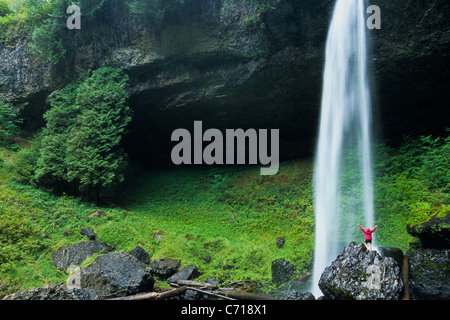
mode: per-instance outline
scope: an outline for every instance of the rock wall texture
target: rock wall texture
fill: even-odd
[[[314,147],[320,102],[326,35],[334,1],[304,0],[282,0],[275,10],[269,10],[262,14],[248,1],[236,0],[202,0],[190,2],[183,10],[173,12],[158,26],[149,19],[130,15],[123,0],[110,0],[93,21],[83,21],[81,30],[68,30],[65,43],[68,53],[61,62],[53,66],[43,64],[30,54],[27,39],[19,37],[14,45],[0,45],[0,99],[13,102],[23,110],[27,128],[36,128],[42,125],[42,114],[47,107],[46,100],[47,96],[82,73],[105,65],[123,68],[130,76],[130,102],[136,114],[127,143],[130,152],[146,158],[158,156],[149,150],[159,149],[158,154],[171,154],[162,151],[170,141],[170,134],[175,128],[192,126],[193,120],[204,120],[204,127],[227,128],[280,128],[282,158],[296,157],[311,153]],[[393,140],[405,134],[442,132],[446,124],[445,115],[448,98],[450,31],[450,4],[444,0],[420,0],[401,1],[378,0],[372,2],[381,8],[382,29],[368,31],[372,40],[372,59],[374,100],[380,132]],[[148,153],[142,151],[141,145],[148,145]]]

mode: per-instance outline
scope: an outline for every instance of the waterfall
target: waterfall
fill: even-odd
[[[371,101],[368,77],[367,60],[366,21],[365,15],[366,5],[365,0],[337,0],[328,33],[324,73],[321,112],[314,173],[315,243],[312,291],[316,297],[321,295],[318,283],[323,270],[336,258],[342,245],[354,240],[361,240],[357,224],[373,227],[373,193],[371,143]]]

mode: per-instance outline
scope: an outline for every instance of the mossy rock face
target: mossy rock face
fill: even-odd
[[[446,249],[450,248],[450,214],[447,214],[443,216],[437,215],[432,216],[429,220],[415,225],[408,225],[407,230],[411,235],[419,237],[421,240],[423,248],[427,248]]]
[[[424,249],[418,249],[416,250],[409,250],[407,253],[409,260],[410,267],[409,272],[409,285],[411,297],[416,300],[446,300],[450,299],[450,250]]]

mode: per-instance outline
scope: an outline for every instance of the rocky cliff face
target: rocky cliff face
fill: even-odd
[[[115,66],[125,69],[130,76],[130,102],[136,112],[126,144],[131,155],[137,149],[141,157],[150,158],[161,154],[167,157],[170,153],[163,150],[170,147],[170,133],[180,127],[191,128],[194,120],[204,120],[204,127],[229,128],[280,128],[281,150],[282,158],[296,157],[310,153],[313,149],[320,103],[325,42],[333,1],[298,0],[282,0],[276,9],[260,14],[255,7],[243,1],[231,0],[195,0],[181,11],[171,13],[162,24],[157,26],[149,20],[130,15],[123,0],[110,0],[95,20],[83,23],[81,30],[70,30],[67,44],[68,54],[58,65],[49,66],[39,62],[30,54],[26,39],[18,40],[14,46],[0,46],[0,99],[11,101],[22,108],[27,126],[35,128],[42,124],[41,116],[46,107],[46,97],[84,71],[90,71],[104,65]],[[450,46],[449,2],[442,0],[396,2],[380,0],[376,3],[382,10],[382,29],[369,31],[373,41],[374,91],[381,121],[389,138],[404,134],[440,131],[446,126],[444,114],[448,100],[449,58],[447,53]]]

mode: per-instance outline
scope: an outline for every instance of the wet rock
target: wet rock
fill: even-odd
[[[280,300],[315,300],[315,299],[314,295],[310,292],[306,291],[306,284],[304,280],[294,280],[290,282],[289,282],[282,286],[278,295],[277,294],[277,299]]]
[[[89,240],[95,240],[96,236],[96,234],[93,230],[88,228],[85,228],[80,230],[80,234],[84,235],[84,236],[88,237]]]
[[[381,246],[382,247],[377,247],[377,250],[380,255],[384,258],[386,257],[390,257],[394,259],[394,260],[397,264],[399,266],[400,270],[402,270],[403,264],[403,259],[404,257],[403,252],[401,249],[393,247]]]
[[[177,272],[180,265],[181,264],[179,260],[169,259],[165,258],[161,258],[161,259],[150,262],[151,272],[154,275],[161,279],[166,279],[168,278]]]
[[[282,248],[284,246],[285,240],[283,237],[277,237],[276,242],[276,244],[278,248]]]
[[[28,291],[19,291],[13,294],[7,296],[2,299],[4,300],[97,300],[98,298],[97,294],[93,290],[87,289],[68,289],[67,287],[59,285],[51,285],[49,286],[40,288],[36,288]]]
[[[190,265],[180,270],[168,278],[167,281],[169,283],[176,282],[179,280],[191,280],[199,276],[200,274],[196,266],[194,265]]]
[[[150,273],[147,269],[147,265],[143,263],[128,253],[122,251],[98,256],[93,263],[88,266],[81,269],[80,278],[80,282],[81,288],[93,289],[101,298],[106,297],[117,297],[136,294],[142,292],[149,292],[153,290],[154,280]]]
[[[400,300],[403,294],[403,282],[399,266],[392,257],[387,257],[383,258],[378,252],[374,251],[368,252],[365,248],[364,244],[359,244],[352,242],[344,250],[323,272],[319,281],[319,287],[327,299],[338,300]]]
[[[440,216],[436,215],[432,216],[429,220],[415,225],[408,225],[407,228],[408,233],[412,235],[420,238],[421,242],[421,246],[424,248],[428,248],[445,249],[450,248],[450,214],[444,216]]]
[[[289,281],[291,277],[292,277],[295,270],[295,267],[289,262],[282,258],[273,261],[271,266],[272,274],[272,281],[278,286]]]
[[[130,254],[137,258],[140,261],[146,264],[149,264],[150,262],[150,258],[148,252],[143,249],[142,247],[138,246],[136,248],[132,250]]]
[[[426,249],[413,249],[408,251],[407,255],[409,259],[409,286],[411,299],[420,300],[446,300],[450,299],[450,250]]]
[[[82,262],[89,257],[100,252],[107,253],[112,251],[116,248],[97,241],[86,241],[84,242],[80,242],[75,244],[60,248],[52,254],[52,259],[53,263],[58,269],[62,270],[67,271],[81,265]]]

